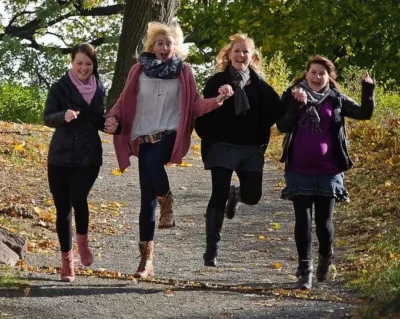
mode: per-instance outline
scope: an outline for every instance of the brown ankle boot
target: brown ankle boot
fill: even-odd
[[[154,241],[144,242],[146,241],[142,241],[140,242],[139,243],[139,248],[141,256],[141,260],[138,268],[135,274],[134,273],[134,277],[139,278],[146,278],[154,275],[153,260],[154,245]]]
[[[159,196],[157,197],[160,207],[160,217],[159,221],[158,226],[159,229],[166,228],[170,228],[175,226],[175,221],[173,217],[172,204],[173,202],[172,193],[168,191],[167,195],[163,196]]]
[[[72,249],[68,252],[61,252],[62,261],[61,276],[61,281],[66,282],[72,282],[75,280],[74,265],[74,260],[73,251]]]
[[[89,266],[93,264],[94,260],[93,256],[88,246],[88,234],[83,235],[77,234],[76,236],[77,240],[78,250],[80,256],[81,264],[85,266]]]

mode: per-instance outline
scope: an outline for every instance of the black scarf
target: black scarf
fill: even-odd
[[[304,117],[301,121],[302,126],[306,127],[311,130],[311,133],[317,132],[321,132],[320,122],[320,118],[318,113],[319,107],[325,100],[329,96],[330,92],[329,82],[320,92],[314,92],[309,86],[305,79],[300,82],[299,86],[306,92],[307,96],[306,113]]]
[[[162,61],[157,59],[154,53],[143,52],[138,59],[144,70],[144,74],[150,78],[171,79],[178,77],[183,67],[183,62],[181,58],[175,55],[170,59],[166,61]]]
[[[230,63],[229,67],[229,72],[232,82],[234,90],[235,98],[235,115],[245,115],[250,108],[249,102],[246,94],[244,90],[244,86],[246,85],[250,78],[250,71],[248,67],[245,71],[237,71]]]

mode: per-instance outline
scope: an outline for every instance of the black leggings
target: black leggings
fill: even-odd
[[[212,187],[212,194],[208,205],[208,209],[224,209],[229,195],[230,188],[233,171],[222,167],[211,167]],[[250,171],[236,171],[239,179],[240,185],[241,202],[242,202],[248,205],[254,205],[258,203],[262,195],[262,172]]]
[[[311,260],[312,256],[311,248],[312,240],[311,230],[312,226],[312,208],[315,207],[315,215],[316,233],[319,244],[319,254],[326,256],[332,253],[332,245],[334,233],[334,228],[332,220],[334,210],[335,198],[331,197],[317,196],[310,196],[298,195],[293,197],[293,203],[295,214],[296,223],[295,224],[295,239],[298,252],[299,260]]]
[[[50,188],[56,209],[56,227],[62,253],[72,250],[72,213],[71,209],[74,208],[74,214],[77,234],[83,235],[88,233],[89,213],[87,198],[90,191],[98,175],[100,168],[99,166],[77,167],[67,167],[48,165],[48,179]]]

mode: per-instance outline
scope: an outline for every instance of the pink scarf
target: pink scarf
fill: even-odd
[[[85,101],[89,104],[90,104],[95,94],[97,87],[96,79],[94,75],[92,73],[87,80],[86,84],[79,79],[72,70],[71,68],[68,72],[68,74],[72,82],[81,94]]]

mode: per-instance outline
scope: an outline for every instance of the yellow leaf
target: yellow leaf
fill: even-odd
[[[102,139],[101,142],[105,144],[110,143],[110,141],[105,139]]]
[[[275,263],[270,266],[274,269],[279,270],[283,269],[282,268],[282,264],[278,262]]]
[[[201,152],[199,151],[193,151],[193,155],[200,156],[201,154]]]
[[[196,144],[198,145],[195,145],[191,148],[194,150],[200,150],[201,147],[200,144]]]
[[[274,223],[273,226],[274,231],[275,230],[279,230],[281,226],[280,225],[279,223]]]
[[[113,169],[112,171],[112,175],[117,176],[121,176],[122,174],[122,172],[117,168],[118,169]]]
[[[183,161],[180,165],[179,163],[179,166],[184,167],[189,167],[193,166],[193,165],[189,163],[184,161],[184,163]]]
[[[261,239],[265,239],[266,238],[262,235],[261,235],[257,238]]]
[[[394,253],[390,253],[389,256],[390,259],[395,259],[396,258],[396,254]]]
[[[15,145],[14,149],[19,152],[22,152],[24,150],[24,146],[22,144],[19,144]]]
[[[42,212],[41,208],[37,207],[33,207],[33,210],[38,214],[40,214]]]
[[[385,182],[385,187],[390,187],[391,186],[391,182],[392,181],[388,180],[386,181]]]

